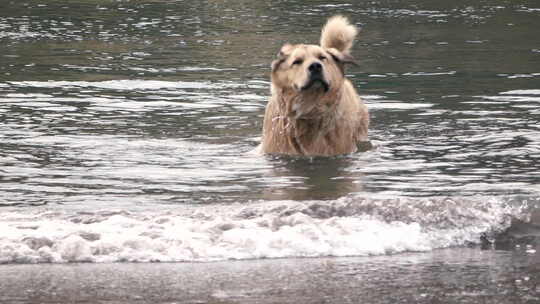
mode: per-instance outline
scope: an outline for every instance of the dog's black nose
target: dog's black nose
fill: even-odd
[[[308,70],[312,73],[320,73],[322,69],[322,67],[321,63],[317,62],[313,62],[308,68]]]

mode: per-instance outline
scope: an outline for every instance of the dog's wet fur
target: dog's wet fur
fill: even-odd
[[[320,45],[285,44],[278,53],[278,58],[272,62],[271,81],[271,97],[266,109],[263,125],[263,133],[260,151],[266,154],[279,154],[317,156],[329,156],[356,152],[360,143],[368,141],[368,133],[369,117],[367,108],[359,97],[350,81],[345,78],[344,71],[346,64],[356,63],[350,52],[358,30],[343,16],[333,16],[322,29]]]

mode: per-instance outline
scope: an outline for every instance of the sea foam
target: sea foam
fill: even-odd
[[[373,199],[344,198],[333,201],[298,202],[294,201],[262,202],[243,204],[181,207],[159,212],[128,212],[120,210],[110,210],[75,212],[48,210],[25,212],[17,211],[3,212],[0,216],[0,263],[129,262],[203,262],[233,259],[255,259],[266,258],[379,255],[430,250],[479,242],[482,235],[498,232],[508,227],[512,218],[524,216],[520,207],[507,205],[496,199],[471,200],[429,199],[414,200],[410,199],[377,200]]]

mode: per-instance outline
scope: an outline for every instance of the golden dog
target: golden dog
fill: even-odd
[[[344,71],[345,63],[355,63],[350,51],[358,30],[342,16],[333,16],[322,29],[320,46],[299,44],[297,45],[285,44],[281,49],[276,60],[272,62],[271,84],[271,97],[265,112],[262,140],[260,152],[270,154],[281,154],[315,156],[319,155],[326,156],[352,153],[357,151],[357,145],[368,140],[369,117],[367,108],[359,97],[350,81],[345,78]]]

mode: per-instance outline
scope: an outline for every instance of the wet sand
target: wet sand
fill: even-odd
[[[411,253],[392,256],[341,258],[277,259],[215,262],[205,263],[137,263],[7,265],[0,266],[0,303],[235,303],[540,303],[540,256],[530,247],[517,247],[510,251],[473,248],[447,249],[424,253]]]

